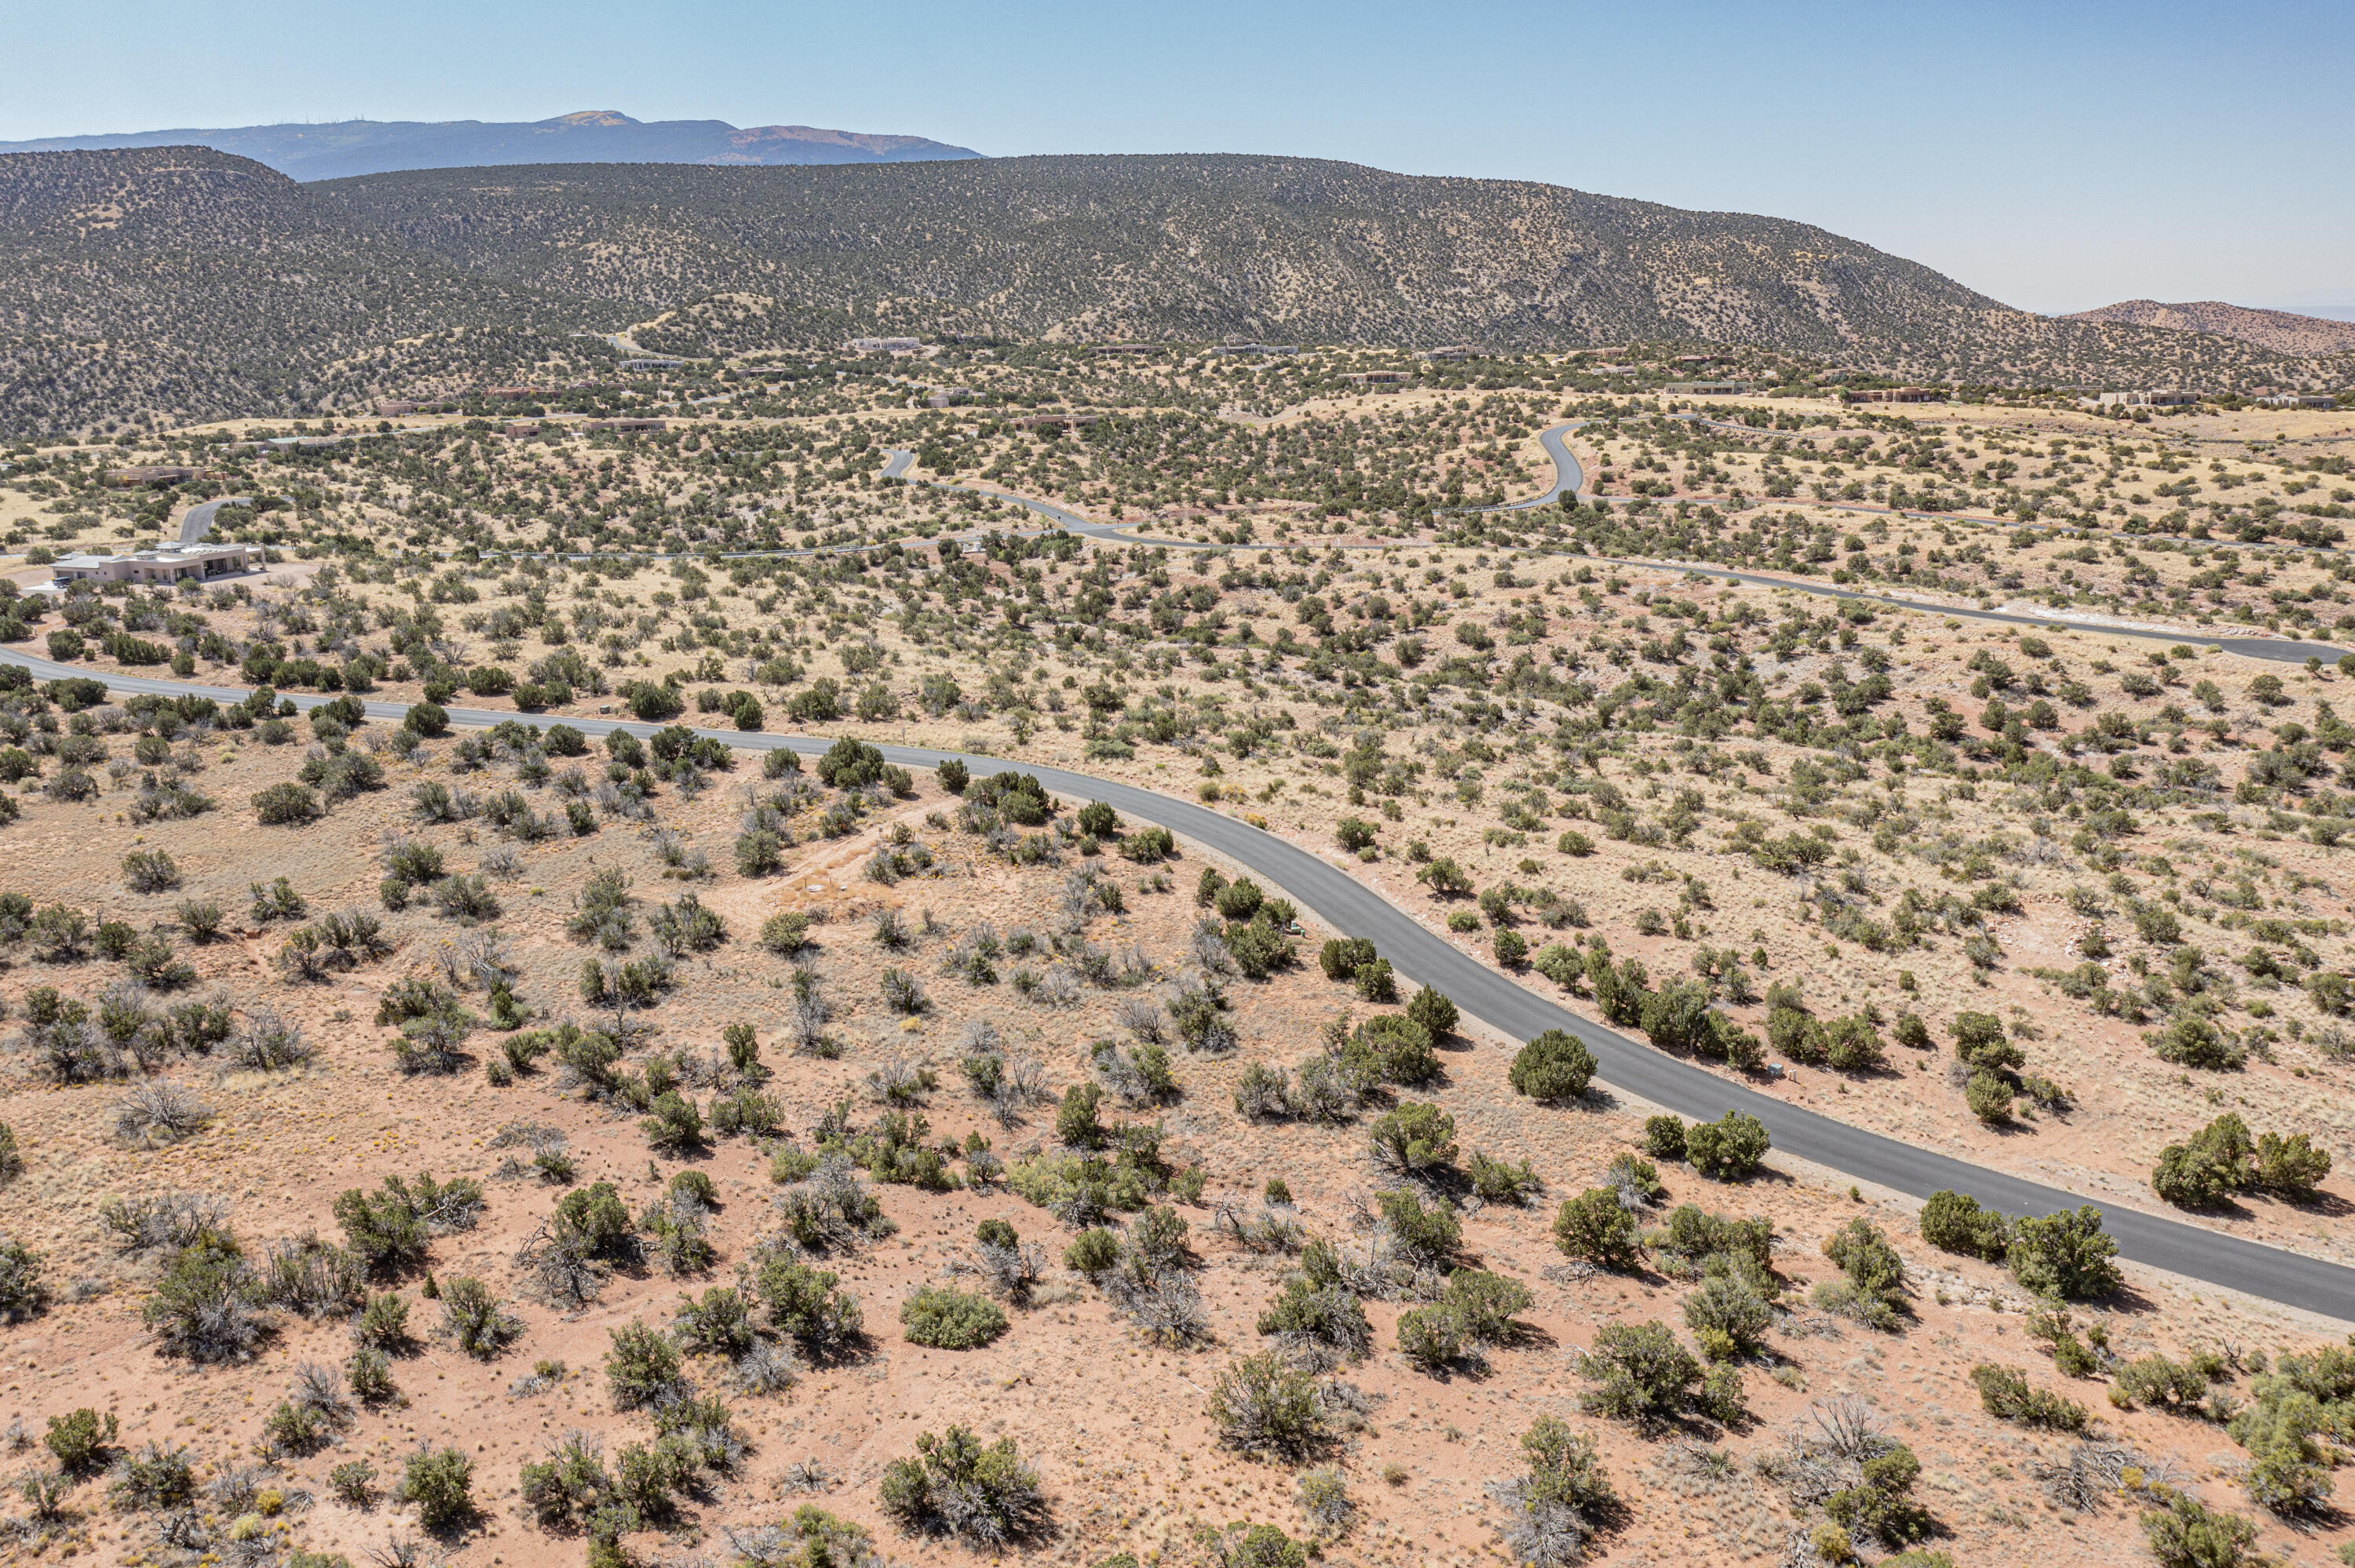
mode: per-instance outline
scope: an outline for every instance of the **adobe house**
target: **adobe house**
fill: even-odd
[[[147,549],[112,556],[77,553],[62,556],[53,564],[52,582],[30,588],[29,592],[62,595],[69,590],[67,585],[81,581],[100,582],[174,583],[183,580],[209,581],[260,569],[267,560],[261,546],[218,542]]]

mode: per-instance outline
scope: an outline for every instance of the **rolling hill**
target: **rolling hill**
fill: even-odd
[[[2128,323],[2180,332],[2204,333],[2254,344],[2277,354],[2300,355],[2355,353],[2355,322],[2340,321],[2276,310],[2243,307],[2214,301],[2170,304],[2140,298],[2064,317],[2071,321]]]
[[[296,410],[410,376],[502,376],[560,350],[573,308],[354,229],[347,216],[273,170],[205,148],[0,156],[0,433],[70,432],[104,418],[161,419]]]
[[[303,185],[250,160],[198,147],[0,155],[0,430],[68,429],[144,409],[153,418],[299,411],[432,378],[549,376],[575,366],[570,331],[608,331],[678,312],[664,346],[700,353],[822,345],[855,330],[978,331],[1056,339],[1252,337],[1405,345],[1462,341],[1519,351],[1641,340],[1757,346],[1915,377],[2073,385],[2311,385],[2344,367],[2286,356],[2228,337],[2122,323],[2052,320],[2011,309],[1923,267],[1810,226],[1748,215],[1694,212],[1530,183],[1412,177],[1326,161],[1227,155],[985,159],[787,168],[575,164],[400,172]]]
[[[2058,322],[2009,308],[1926,268],[1811,226],[1743,214],[1694,212],[1533,183],[1409,176],[1330,161],[1232,155],[1021,157],[871,169],[755,170],[626,168],[418,172],[330,183],[319,194],[363,220],[464,269],[647,313],[711,292],[751,293],[903,330],[982,329],[1047,337],[1276,335],[1310,341],[1400,344],[1466,341],[1522,349],[1644,339],[1746,344],[1936,378],[2077,382],[2227,377],[2272,359],[2236,342],[2115,323]]]
[[[739,128],[719,121],[640,122],[614,111],[589,111],[532,122],[358,121],[164,131],[0,143],[0,154],[200,146],[252,159],[301,181],[321,180],[399,170],[549,163],[645,163],[751,165],[805,165],[979,158],[981,154],[920,137],[852,132],[795,125]]]

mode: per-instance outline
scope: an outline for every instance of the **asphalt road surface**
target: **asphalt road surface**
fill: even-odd
[[[1843,501],[1810,500],[1795,502],[1800,505],[1863,514],[1970,522],[1980,525],[2031,529],[2053,535],[2076,532],[2075,523],[2054,524],[1966,512],[1905,508]],[[2215,547],[2291,554],[2312,551],[2343,556],[2350,553],[2345,545],[2306,545],[2289,541],[2217,539],[2209,542]],[[1770,436],[1777,432],[1732,421],[1711,419],[1694,413],[1679,413],[1669,417],[1703,427],[1747,437]],[[1696,496],[1693,501],[1721,501],[1725,498]]]
[[[1223,549],[1229,546],[1124,533],[1125,524],[1097,522],[1057,503],[1005,492],[985,491],[941,481],[911,480],[906,482],[951,493],[988,495],[1032,512],[1058,528],[1103,542],[1187,549]],[[891,449],[880,474],[886,478],[904,478],[914,458],[912,450]]]
[[[1556,503],[1565,493],[1576,495],[1584,486],[1582,469],[1567,447],[1566,436],[1586,421],[1574,421],[1555,426],[1540,431],[1538,440],[1553,463],[1556,476],[1554,484],[1541,495],[1492,509],[1501,511],[1516,511]]]
[[[191,546],[203,540],[209,532],[218,510],[225,506],[247,503],[250,498],[241,495],[231,495],[202,503],[191,508],[182,518],[179,535],[179,545]]]
[[[2063,629],[2174,644],[2202,644],[2241,656],[2301,664],[2311,656],[2330,664],[2350,651],[2339,645],[2274,639],[2219,637],[2213,634],[2121,627],[2055,615],[2044,617],[1923,603],[1885,594],[1799,582],[1701,563],[1596,557],[1586,557],[1630,567],[1674,567],[1724,579],[1781,588],[1833,599],[1861,601],[1983,622],[2041,629]],[[1556,466],[1556,483],[1542,496],[1490,511],[1518,510],[1554,503],[1565,493],[1578,494],[1584,483],[1582,467],[1568,449],[1565,437],[1585,422],[1572,421],[1540,431],[1540,441]],[[1887,513],[1889,508],[1841,508]]]
[[[2331,664],[2350,650],[2333,644],[2252,638],[2222,638],[2211,634],[2111,626],[2096,622],[1923,603],[1886,594],[1801,582],[1702,563],[1579,555],[1581,559],[1633,567],[1678,569],[1838,600],[1856,600],[1983,622],[2041,629],[2066,629],[2171,644],[2204,644],[2236,655],[2300,664],[2311,656]],[[1058,503],[1002,492],[986,492],[937,481],[909,480],[911,483],[954,493],[988,494],[1029,511],[1054,527],[1103,542],[1190,550],[1224,550],[1232,546],[1132,534],[1124,524],[1093,521]],[[1539,440],[1556,468],[1555,482],[1540,496],[1482,510],[1489,513],[1520,511],[1557,503],[1564,493],[1578,494],[1584,483],[1582,470],[1564,440],[1585,421],[1572,421],[1541,430]],[[890,449],[881,476],[904,480],[914,460],[911,450]],[[743,556],[793,556],[855,551],[868,546],[847,545],[806,550],[741,552]],[[1391,550],[1401,546],[1388,543],[1327,546],[1342,550]]]
[[[1018,768],[1066,799],[1105,800],[1128,818],[1162,824],[1278,885],[1339,931],[1371,939],[1402,974],[1446,993],[1469,1013],[1514,1039],[1528,1039],[1550,1028],[1566,1030],[1589,1044],[1606,1085],[1694,1119],[1714,1119],[1731,1108],[1745,1111],[1766,1124],[1779,1150],[1918,1199],[1949,1188],[2014,1214],[2048,1214],[2088,1201],[2064,1191],[1976,1166],[1790,1105],[1595,1024],[1486,967],[1341,869],[1287,842],[1199,805],[1112,780],[1011,760],[883,745],[886,758],[910,768],[931,768],[953,754],[978,773]],[[2129,1209],[2105,1208],[2105,1228],[2129,1260],[2336,1318],[2355,1318],[2355,1269]],[[113,691],[239,699],[242,690],[139,676],[106,675]],[[698,730],[735,748],[820,753],[830,742],[819,737]],[[23,665],[44,681],[89,673],[70,665],[1,650],[0,660]],[[646,737],[658,726],[608,719],[565,719],[590,736],[624,730]],[[455,723],[485,726],[525,715],[497,711],[450,709]],[[406,711],[400,704],[368,703],[371,717],[398,721]],[[1491,1054],[1465,1070],[1500,1073],[1504,1065]],[[292,694],[304,708],[330,699]]]

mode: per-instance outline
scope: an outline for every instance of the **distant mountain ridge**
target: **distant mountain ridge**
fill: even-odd
[[[415,171],[325,184],[317,193],[361,222],[477,276],[627,308],[643,320],[710,296],[765,296],[779,306],[775,322],[735,301],[727,328],[706,335],[709,352],[797,345],[811,312],[890,332],[979,332],[1066,339],[1226,337],[1395,344],[1465,342],[1518,350],[1641,340],[1750,344],[1941,381],[2109,386],[2121,379],[2222,385],[2264,364],[2266,380],[2300,380],[2313,373],[2231,339],[2116,323],[2057,322],[2005,305],[1926,267],[1810,225],[1746,213],[1699,212],[1531,182],[1407,175],[1330,160],[1240,154],[1084,154],[904,164],[889,168],[777,170],[623,166]]]
[[[2010,386],[2339,387],[2348,360],[2292,357],[2214,334],[2046,318],[2009,307],[1918,264],[1808,225],[1746,214],[1694,212],[1528,182],[1418,177],[1323,160],[1220,154],[974,159],[803,168],[574,164],[395,172],[303,185],[245,157],[186,147],[0,154],[0,434],[81,431],[105,420],[301,415],[421,387],[561,380],[597,373],[604,344],[570,335],[635,327],[645,347],[698,356],[829,347],[855,334],[978,333],[1061,341],[1241,339],[1404,347],[1461,343],[1515,353],[1633,342],[1749,345],[1922,380]]]
[[[246,157],[304,182],[414,169],[576,163],[664,163],[727,165],[797,165],[975,159],[982,154],[916,136],[854,132],[795,125],[740,128],[717,120],[641,122],[614,111],[588,111],[533,122],[352,121],[323,124],[292,123],[218,129],[186,129],[0,143],[0,154],[199,146]]]
[[[2355,352],[2355,323],[2270,309],[2243,307],[2215,301],[2171,303],[2139,298],[2060,318],[2071,321],[2134,324],[2172,331],[2204,333],[2257,344],[2279,354],[2303,356]]]

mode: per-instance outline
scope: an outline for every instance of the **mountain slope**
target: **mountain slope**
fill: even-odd
[[[1071,337],[1267,335],[1355,342],[1474,341],[1524,347],[1663,338],[1753,344],[1923,376],[2003,380],[2216,379],[2269,365],[2273,357],[2232,341],[2113,323],[2055,322],[2004,306],[1923,267],[1807,225],[1748,215],[1693,212],[1524,182],[1414,177],[1327,161],[1231,155],[1018,158],[863,169],[743,170],[618,167],[415,172],[323,185],[323,197],[466,269],[644,312],[716,291],[755,292],[902,327],[968,327]]]
[[[2355,323],[2275,310],[2242,307],[2217,301],[2169,303],[2139,298],[2062,318],[2077,322],[2122,323],[2174,331],[2211,334],[2253,344],[2289,356],[2355,353]]]
[[[199,147],[146,151],[19,154],[0,159],[0,431],[64,430],[144,413],[158,419],[300,409],[332,387],[356,393],[412,377],[504,374],[561,353],[571,308],[529,290],[453,267],[367,230],[282,175],[250,162]]]
[[[857,164],[981,157],[971,150],[912,136],[861,133],[800,126],[739,128],[719,121],[639,122],[614,111],[591,111],[534,122],[385,122],[356,121],[321,124],[294,123],[218,129],[185,129],[0,143],[0,153],[118,150],[179,145],[203,146],[252,159],[302,181],[321,180],[398,170],[550,163],[656,163],[772,165]]]
[[[295,412],[395,387],[556,377],[581,366],[570,331],[607,331],[674,313],[654,344],[698,354],[834,344],[855,330],[980,331],[1061,339],[1263,337],[1317,342],[1540,349],[1643,340],[1749,344],[1914,377],[2076,385],[2309,385],[2343,365],[2286,357],[2227,337],[2119,323],[2053,321],[2010,309],[1919,265],[1806,225],[1746,215],[1699,213],[1528,183],[1408,177],[1333,162],[1241,156],[1067,157],[789,168],[607,164],[410,171],[302,185],[246,158],[186,147],[0,155],[0,431],[74,429],[103,419]]]

